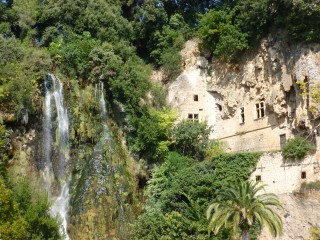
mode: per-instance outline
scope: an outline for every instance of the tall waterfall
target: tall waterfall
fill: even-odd
[[[104,85],[101,81],[100,83],[96,85],[95,92],[95,96],[96,100],[99,104],[99,108],[101,117],[101,121],[103,128],[100,139],[99,140],[95,146],[94,149],[93,153],[91,157],[91,160],[93,164],[93,171],[96,176],[99,187],[100,186],[97,191],[97,194],[102,194],[106,193],[105,182],[106,180],[104,172],[104,167],[102,162],[103,160],[103,155],[104,147],[106,144],[106,140],[110,139],[109,130],[107,123],[106,124],[107,114],[106,105],[104,93]],[[111,171],[111,166],[107,165],[108,171]]]
[[[50,199],[53,203],[51,210],[52,216],[57,216],[61,219],[62,223],[60,230],[67,240],[69,239],[67,232],[67,221],[69,197],[68,178],[68,171],[69,149],[68,145],[69,141],[69,122],[67,110],[64,105],[63,96],[63,87],[61,82],[52,74],[48,74],[45,80],[45,117],[43,122],[44,136],[44,158],[45,162],[44,171],[44,180]],[[53,188],[54,179],[59,180],[56,184],[60,190],[56,191]]]

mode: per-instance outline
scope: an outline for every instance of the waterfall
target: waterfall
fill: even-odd
[[[107,112],[105,99],[104,92],[104,85],[102,81],[96,86],[95,93],[96,100],[99,104],[100,111],[101,117],[101,122],[103,126],[103,131],[100,139],[96,146],[95,146],[93,155],[90,161],[94,161],[95,172],[97,173],[98,183],[100,183],[100,187],[97,192],[99,194],[106,194],[106,188],[101,186],[105,186],[105,182],[107,178],[108,174],[114,175],[115,173],[119,172],[119,169],[112,167],[109,162],[102,163],[103,157],[103,152],[105,146],[109,145],[109,151],[111,152],[113,151],[111,145],[106,141],[110,140],[110,134],[108,126],[106,122],[107,118]],[[125,222],[125,213],[124,208],[121,202],[120,197],[123,193],[123,188],[120,184],[114,196],[114,199],[119,205],[118,213],[119,212],[118,218],[121,223]],[[123,226],[120,223],[119,231],[122,231]]]
[[[52,202],[51,212],[53,216],[57,216],[61,219],[62,223],[60,230],[67,240],[69,239],[67,232],[67,220],[69,200],[68,176],[67,165],[69,158],[69,123],[67,110],[63,101],[63,87],[61,81],[52,74],[48,74],[45,80],[45,117],[43,122],[44,136],[44,180],[49,197]],[[57,179],[59,183],[56,183],[60,189],[60,194],[54,194],[53,187],[53,179]],[[53,158],[53,148],[57,156]]]
[[[99,108],[101,117],[101,121],[103,128],[103,132],[102,130],[101,136],[94,149],[93,153],[91,157],[91,160],[93,164],[93,171],[95,175],[96,173],[97,180],[100,187],[98,189],[97,194],[104,194],[106,193],[105,182],[106,180],[103,168],[104,169],[102,161],[103,161],[103,155],[104,147],[106,144],[106,140],[110,139],[108,126],[106,122],[107,116],[107,112],[105,99],[104,94],[104,86],[102,82],[100,82],[100,83],[96,85],[95,94],[96,92],[96,100],[99,104]],[[111,166],[107,165],[108,170],[111,171]]]

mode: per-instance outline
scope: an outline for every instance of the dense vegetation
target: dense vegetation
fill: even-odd
[[[286,159],[296,161],[303,159],[307,154],[315,150],[316,149],[315,146],[310,143],[309,142],[306,138],[299,136],[294,137],[296,138],[290,139],[288,140],[282,150],[282,154],[285,160]]]
[[[175,126],[176,114],[165,106],[165,91],[156,83],[149,81],[152,70],[162,68],[167,82],[178,76],[183,61],[179,53],[186,40],[193,37],[200,38],[202,49],[220,60],[232,62],[245,50],[253,47],[274,28],[285,30],[287,44],[297,41],[320,42],[320,0],[257,0],[178,1],[166,0],[122,1],[112,0],[1,0],[0,6],[0,181],[0,196],[1,206],[0,225],[6,222],[10,227],[0,229],[0,238],[7,239],[59,239],[56,220],[49,217],[47,199],[40,194],[34,193],[26,182],[13,183],[7,170],[13,153],[9,153],[7,141],[13,129],[39,123],[42,110],[44,88],[43,81],[48,72],[52,72],[63,81],[70,115],[70,145],[77,159],[73,177],[84,182],[84,177],[89,175],[89,160],[82,152],[92,153],[92,145],[98,142],[102,126],[98,125],[97,106],[94,96],[94,85],[100,82],[104,83],[108,104],[109,114],[123,130],[130,150],[136,159],[142,159],[149,166],[158,165],[153,171],[146,192],[146,209],[134,225],[134,239],[208,239],[207,224],[204,213],[210,202],[216,198],[216,191],[239,179],[246,180],[254,167],[258,158],[258,154],[221,154],[221,144],[208,141],[210,130],[205,123],[183,122]],[[114,160],[119,180],[126,182],[119,160],[128,157],[121,152],[107,157]],[[73,201],[78,204],[74,211],[83,206],[75,199],[84,195],[75,185],[76,192]],[[218,233],[217,239],[226,239],[231,232],[224,229]],[[90,195],[96,196],[93,190]],[[14,230],[19,225],[19,231]]]
[[[141,127],[140,118],[146,121],[161,121],[161,115],[149,111],[148,107],[161,107],[163,101],[161,89],[148,81],[151,71],[150,63],[154,68],[162,67],[168,79],[175,77],[179,71],[182,59],[179,53],[186,39],[198,35],[202,41],[202,46],[210,50],[212,54],[226,61],[232,61],[241,52],[253,46],[274,27],[287,29],[287,41],[319,41],[320,8],[317,0],[307,1],[275,0],[261,0],[253,2],[245,0],[231,1],[226,0],[216,1],[159,1],[155,0],[137,1],[86,1],[82,0],[72,1],[7,0],[0,2],[0,98],[2,111],[13,109],[18,119],[23,120],[23,116],[39,111],[39,87],[46,72],[51,71],[59,72],[68,81],[75,80],[83,87],[102,80],[107,88],[110,103],[122,103],[127,114],[126,130],[129,144],[140,157],[149,159],[150,154],[141,148],[147,145],[140,136],[144,134]],[[150,90],[154,98],[143,101]],[[69,89],[73,92],[72,85],[68,82]]]
[[[8,174],[8,158],[7,151],[5,151],[8,140],[8,135],[4,125],[0,124],[0,239],[62,239],[59,230],[59,223],[57,219],[51,217],[49,212],[50,204],[48,200],[47,195],[43,190],[35,190],[41,187],[34,182],[32,182],[30,178],[22,177],[15,174]]]
[[[164,163],[153,171],[153,177],[149,182],[146,192],[147,201],[144,214],[140,216],[134,227],[133,235],[135,239],[208,239],[208,223],[206,219],[205,212],[209,205],[217,196],[217,191],[233,184],[237,184],[237,180],[247,180],[253,170],[254,170],[260,155],[253,153],[229,154],[220,154],[214,157],[210,161],[198,162],[191,158],[182,156],[175,152],[170,152]],[[223,229],[215,239],[228,239],[230,232]]]

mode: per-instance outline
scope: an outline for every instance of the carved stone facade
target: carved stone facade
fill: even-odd
[[[261,42],[261,46],[255,51],[248,53],[235,65],[226,64],[214,60],[209,64],[199,53],[196,41],[189,41],[182,53],[185,60],[184,72],[173,82],[168,87],[168,103],[179,112],[179,120],[184,119],[207,121],[213,130],[211,138],[225,142],[228,150],[233,152],[250,151],[261,151],[280,150],[284,142],[295,134],[312,135],[313,128],[316,124],[310,120],[312,115],[307,110],[311,103],[309,98],[301,96],[301,90],[295,81],[300,80],[307,81],[309,89],[316,83],[320,82],[320,45],[310,45],[305,47],[297,46],[290,48],[279,41],[274,41],[275,37],[270,37]]]

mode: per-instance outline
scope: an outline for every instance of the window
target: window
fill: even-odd
[[[261,181],[261,175],[256,175],[256,181]]]
[[[222,106],[220,104],[216,104],[216,108],[217,107],[219,111],[222,111]]]
[[[194,97],[193,95],[194,101],[198,101],[198,95],[194,95]]]
[[[302,172],[301,173],[301,179],[306,179],[306,172],[304,171]]]
[[[188,120],[192,121],[193,122],[199,122],[199,114],[188,114]]]
[[[243,124],[245,122],[244,107],[240,108],[240,124]]]
[[[265,114],[264,102],[259,102],[261,103],[257,103],[256,106],[256,117],[257,119],[262,118],[266,115]]]
[[[280,145],[281,149],[285,146],[286,142],[286,134],[281,134],[280,137]]]

